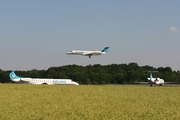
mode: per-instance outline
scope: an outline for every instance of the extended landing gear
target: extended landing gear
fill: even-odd
[[[91,56],[88,57],[91,58]]]
[[[152,87],[152,84],[149,85]]]

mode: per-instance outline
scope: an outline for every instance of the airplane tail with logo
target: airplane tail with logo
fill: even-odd
[[[13,72],[15,71],[10,70],[6,71],[9,73],[9,76],[11,80],[19,79],[23,77],[18,76]]]
[[[108,51],[109,47],[105,47],[101,52],[105,52],[106,53]]]

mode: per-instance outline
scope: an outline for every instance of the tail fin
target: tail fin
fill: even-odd
[[[9,76],[11,80],[23,78],[18,76],[14,73],[14,71],[9,70],[7,71],[9,74]]]
[[[152,75],[152,71],[148,71],[150,72],[150,79],[154,78],[153,77]]]
[[[105,47],[101,52],[107,52],[109,47]]]

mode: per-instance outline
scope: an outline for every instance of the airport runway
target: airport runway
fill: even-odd
[[[119,86],[151,86],[148,84],[106,84],[106,85]],[[166,84],[163,86],[161,86],[153,84],[152,87],[180,87],[180,84]]]

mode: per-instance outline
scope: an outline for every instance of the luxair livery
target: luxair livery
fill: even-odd
[[[93,56],[98,55],[102,55],[106,54],[109,48],[110,47],[106,47],[102,50],[97,51],[99,50],[94,51],[90,51],[78,50],[70,50],[72,51],[65,53],[70,56],[71,55],[78,55],[89,56],[90,59],[92,55]]]
[[[17,76],[14,72],[14,71],[9,70],[7,71],[9,74],[9,76],[12,81],[18,83],[26,83],[33,84],[37,84],[41,85],[41,84],[56,85],[79,85],[78,83],[73,81],[70,79],[52,79],[38,78],[28,78]]]

